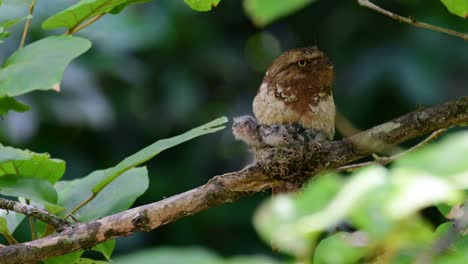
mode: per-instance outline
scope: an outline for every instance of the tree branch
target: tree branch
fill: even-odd
[[[62,232],[37,240],[16,245],[11,245],[0,249],[0,263],[33,263],[48,258],[65,254],[77,250],[90,248],[99,243],[118,237],[127,236],[140,231],[149,231],[158,227],[218,205],[235,201],[242,197],[274,187],[280,186],[290,179],[277,177],[272,173],[265,173],[266,169],[270,172],[274,172],[276,160],[272,159],[271,163],[255,164],[249,166],[240,171],[228,173],[214,177],[207,184],[186,192],[165,199],[161,201],[135,208],[86,223],[79,223],[65,228]],[[334,169],[383,149],[388,145],[394,145],[436,130],[468,122],[468,98],[464,97],[457,100],[422,110],[415,111],[345,139],[320,144],[319,151],[307,153],[307,164],[302,169],[311,175],[327,169]],[[274,153],[275,149],[265,151]]]
[[[36,218],[44,222],[49,224],[54,227],[57,231],[61,231],[65,227],[71,225],[68,222],[46,211],[31,205],[24,204],[14,201],[1,198],[0,197],[0,208],[3,209],[12,211],[32,217]]]
[[[461,38],[466,41],[468,40],[468,34],[463,33],[433,25],[426,23],[418,21],[411,17],[405,17],[395,14],[376,5],[372,3],[368,0],[358,0],[358,3],[362,6],[369,8],[384,15],[396,20],[402,22],[412,25],[416,27],[427,29],[447,34],[457,37]]]

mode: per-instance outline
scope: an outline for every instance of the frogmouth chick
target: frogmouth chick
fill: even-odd
[[[259,125],[256,119],[251,116],[246,115],[234,118],[232,130],[235,137],[238,140],[244,141],[247,145],[256,150],[260,148],[271,147],[277,147],[289,145],[290,146],[307,144],[313,141],[319,142],[327,139],[327,136],[321,131],[314,129],[307,129],[296,123],[290,124],[270,125],[272,126]]]

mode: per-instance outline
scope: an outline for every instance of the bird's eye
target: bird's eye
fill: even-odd
[[[306,66],[308,62],[305,60],[300,60],[296,63],[301,67],[302,67]]]

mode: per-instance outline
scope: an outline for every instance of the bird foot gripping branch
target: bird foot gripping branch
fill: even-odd
[[[320,157],[321,142],[333,139],[334,134],[335,106],[331,89],[334,78],[334,71],[333,66],[329,58],[315,47],[295,49],[285,52],[274,61],[266,73],[257,95],[253,103],[253,110],[256,118],[249,116],[243,116],[235,118],[233,126],[233,133],[236,139],[244,141],[254,152],[257,163],[271,176],[288,180],[302,182],[310,175],[313,169],[309,164],[316,164],[315,158]]]

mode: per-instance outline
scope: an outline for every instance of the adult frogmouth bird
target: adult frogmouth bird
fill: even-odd
[[[274,60],[266,73],[263,81],[253,102],[253,111],[259,124],[263,126],[268,126],[298,124],[304,128],[322,132],[327,139],[331,140],[334,136],[335,108],[332,92],[332,86],[334,78],[334,70],[331,60],[322,52],[315,47],[308,47],[306,48],[298,48],[287,51]]]

